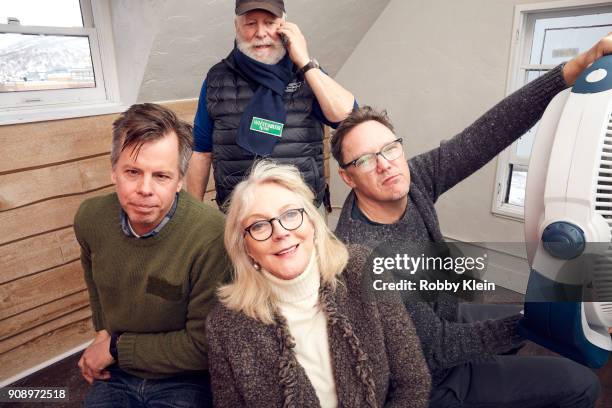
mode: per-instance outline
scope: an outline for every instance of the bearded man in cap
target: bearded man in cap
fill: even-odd
[[[212,163],[214,170],[217,205],[222,206],[235,186],[246,176],[254,161],[261,157],[271,157],[277,161],[296,165],[315,194],[317,206],[324,202],[328,203],[328,191],[324,176],[323,135],[323,124],[334,126],[348,115],[356,104],[354,96],[322,71],[317,61],[309,55],[306,40],[296,24],[287,21],[283,0],[236,0],[235,15],[235,46],[228,56],[210,69],[202,86],[194,127],[195,146],[187,177],[187,190],[198,199],[203,199]]]

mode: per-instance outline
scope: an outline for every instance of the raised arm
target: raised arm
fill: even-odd
[[[355,98],[352,93],[344,88],[320,69],[310,69],[305,74],[305,78],[313,92],[326,119],[330,122],[336,123],[342,121],[351,111],[353,107]],[[300,69],[306,65],[311,59],[308,52],[307,43],[305,38],[296,24],[288,22],[283,22],[278,30],[278,32],[284,35],[287,40],[287,47],[289,55],[294,65]]]
[[[562,73],[562,66],[558,66],[551,71],[531,82],[502,100],[461,132],[449,140],[441,142],[440,146],[413,158],[409,162],[412,179],[424,188],[434,202],[446,191],[481,168],[498,154],[532,127],[541,117],[552,98],[567,86]]]
[[[443,141],[439,147],[410,159],[410,167],[413,180],[426,189],[434,202],[446,191],[482,167],[538,122],[552,99],[556,94],[573,84],[582,71],[598,58],[605,54],[612,53],[612,34],[602,39],[589,50],[575,57],[564,65],[560,65],[544,75],[527,84],[501,101],[461,132],[448,141]]]

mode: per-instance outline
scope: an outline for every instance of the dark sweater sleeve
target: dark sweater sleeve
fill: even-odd
[[[406,408],[424,408],[428,406],[431,384],[431,377],[422,351],[420,342],[413,324],[400,301],[379,303],[379,307],[384,332],[389,364],[391,385],[386,398],[385,408],[399,407]]]
[[[431,304],[433,308],[436,315],[445,320],[451,322],[457,321],[458,313],[458,307],[459,303],[456,297],[454,296],[443,293],[439,293],[436,301]]]
[[[559,65],[541,77],[531,82],[505,98],[464,130],[448,141],[443,141],[439,147],[410,159],[409,163],[413,181],[419,184],[435,203],[439,196],[482,167],[508,146],[536,124],[555,95],[567,87],[563,75],[563,66]]]
[[[231,340],[225,338],[223,320],[228,316],[224,316],[222,306],[218,305],[213,311],[208,319],[206,327],[209,344],[209,369],[211,377],[211,383],[213,395],[213,406],[222,408],[247,407],[241,396],[241,392],[236,387],[236,380],[233,375],[232,369],[228,359],[229,354],[225,347]],[[224,323],[228,323],[227,319]]]
[[[343,274],[348,290],[348,297],[355,303],[359,299],[370,299],[377,310],[370,315],[375,319],[371,324],[376,325],[379,321],[382,327],[384,342],[384,349],[387,357],[389,373],[389,385],[384,404],[384,408],[427,408],[431,387],[431,377],[415,327],[404,306],[398,293],[393,291],[378,292],[374,297],[370,289],[374,279],[372,274],[364,272],[371,250],[363,246],[354,244],[349,246],[349,262]]]
[[[92,271],[91,252],[85,236],[87,235],[83,232],[87,217],[83,214],[86,212],[87,202],[84,202],[76,213],[73,225],[76,238],[80,246],[80,259],[84,274],[84,278],[88,291],[91,311],[92,313],[92,322],[95,330],[99,331],[106,328],[104,316],[100,302],[97,288],[92,275]]]
[[[190,274],[191,287],[187,309],[185,328],[181,330],[156,333],[135,333],[127,332],[122,334],[118,343],[119,363],[122,368],[142,370],[163,374],[175,374],[189,371],[208,369],[207,352],[208,346],[206,337],[205,324],[206,318],[216,302],[215,292],[221,282],[225,281],[229,273],[229,262],[223,246],[222,231],[211,237],[206,249],[195,261]]]
[[[439,318],[429,304],[422,302],[410,302],[405,305],[413,321],[422,343],[426,361],[432,372],[450,368],[466,362],[509,351],[519,346],[524,339],[518,334],[517,324],[520,319],[520,315],[511,316],[506,318],[495,320],[489,320],[467,323],[450,322]]]

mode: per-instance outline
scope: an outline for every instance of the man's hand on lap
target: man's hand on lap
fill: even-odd
[[[95,379],[106,380],[110,378],[110,373],[105,368],[114,363],[114,359],[109,351],[111,336],[106,330],[98,332],[92,343],[88,346],[79,360],[78,365],[81,370],[82,375],[88,383],[92,383]]]

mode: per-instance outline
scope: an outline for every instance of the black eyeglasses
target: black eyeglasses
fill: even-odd
[[[277,217],[275,217],[265,220],[257,221],[245,228],[244,231],[250,235],[255,241],[264,241],[270,238],[273,232],[273,221],[278,220],[280,225],[286,230],[289,231],[295,230],[301,226],[303,222],[303,214],[305,210],[303,207],[298,209],[291,209],[284,212]]]
[[[361,171],[371,171],[376,167],[377,161],[377,156],[380,155],[388,161],[393,161],[403,155],[402,138],[399,138],[385,145],[384,145],[380,151],[376,153],[371,153],[365,154],[350,162],[340,165],[343,170],[352,165]]]

